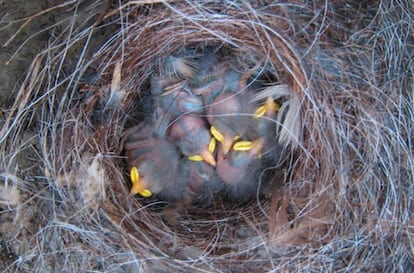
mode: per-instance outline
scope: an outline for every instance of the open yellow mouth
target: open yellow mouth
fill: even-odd
[[[210,131],[214,138],[222,144],[222,149],[223,147],[224,154],[227,154],[230,150],[232,146],[234,141],[238,140],[241,137],[236,135],[233,139],[225,138],[222,133],[221,133],[213,126],[211,126]]]
[[[216,140],[213,136],[213,138],[211,138],[208,148],[209,152],[212,154],[214,153],[216,146]]]
[[[144,197],[150,197],[152,196],[152,192],[148,189],[146,183],[139,181],[140,179],[140,177],[138,169],[136,167],[132,167],[130,171],[130,179],[132,183],[132,186],[130,192],[132,194],[139,194]]]
[[[252,149],[252,142],[250,141],[238,141],[240,142],[236,142],[233,146],[233,150],[238,151],[248,151]]]
[[[261,151],[263,147],[264,143],[264,139],[263,138],[259,138],[259,139],[252,141],[242,141],[236,142],[233,146],[233,150],[236,151],[251,151],[251,153],[256,154],[259,159],[263,158],[262,157],[262,155]]]
[[[213,154],[216,146],[216,140],[213,136],[210,141],[208,146],[208,150],[205,150],[200,154],[189,156],[188,159],[192,161],[205,161],[211,165],[214,166],[216,166],[216,162]]]
[[[265,100],[267,101],[261,106],[256,109],[253,115],[253,118],[256,119],[263,116],[267,113],[273,112],[277,112],[280,108],[280,107],[279,103],[275,102],[271,97],[269,97]]]
[[[210,131],[214,138],[218,140],[217,141],[221,142],[221,144],[224,140],[224,136],[213,126],[211,126]]]

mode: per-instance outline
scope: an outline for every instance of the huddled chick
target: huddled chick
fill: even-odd
[[[278,126],[275,121],[280,105],[269,96],[264,100],[255,100],[254,96],[258,91],[254,84],[247,82],[255,70],[241,72],[227,58],[216,53],[207,53],[198,58],[189,59],[185,57],[168,56],[160,67],[160,75],[151,77],[150,88],[153,105],[153,117],[125,131],[123,140],[132,187],[129,193],[149,197],[153,195],[170,202],[211,200],[221,196],[233,200],[244,200],[255,197],[258,191],[259,174],[270,164],[275,164],[280,158],[273,156],[271,161],[263,159],[267,151],[278,146],[276,133]],[[280,151],[273,154],[281,155]]]

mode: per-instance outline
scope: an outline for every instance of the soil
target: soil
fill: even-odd
[[[31,1],[20,0],[16,1],[0,1],[0,12],[1,16],[0,31],[0,43],[2,48],[0,52],[0,106],[2,111],[6,111],[13,103],[15,95],[24,78],[30,64],[37,53],[46,46],[49,34],[45,26],[52,25],[56,18],[51,14],[34,18],[30,23],[25,26],[18,32],[19,28],[25,23],[26,19],[50,6],[52,1],[39,1],[41,0]]]
[[[30,0],[32,1],[23,0],[9,1],[0,1],[0,43],[1,47],[0,54],[0,123],[2,128],[6,115],[13,106],[18,91],[23,82],[33,60],[37,54],[47,47],[48,41],[52,34],[47,26],[51,26],[59,19],[61,10],[46,13],[40,16],[35,16],[30,20],[31,16],[35,15],[42,11],[54,6],[63,1]],[[16,260],[15,250],[11,245],[3,232],[15,228],[16,223],[13,223],[13,217],[7,212],[0,208],[0,272],[7,271],[6,265]],[[26,234],[22,240],[27,240],[31,234]],[[31,131],[26,131],[24,135],[32,135]],[[20,159],[22,165],[27,164]],[[35,226],[37,223],[29,223]],[[24,211],[25,214],[30,212]]]

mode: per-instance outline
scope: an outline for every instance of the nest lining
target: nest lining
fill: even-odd
[[[288,3],[265,4],[261,2],[226,5],[220,2],[196,3],[158,1],[163,3],[148,5],[131,3],[107,12],[102,25],[80,24],[73,37],[69,33],[55,39],[48,50],[35,59],[1,136],[4,154],[2,164],[4,188],[18,192],[2,211],[17,224],[17,230],[3,224],[1,234],[17,234],[16,246],[9,246],[17,256],[9,267],[32,271],[59,270],[76,271],[88,269],[107,271],[143,270],[150,271],[193,270],[197,271],[294,270],[315,268],[340,271],[360,268],[391,271],[412,266],[412,203],[412,121],[412,94],[408,92],[413,73],[409,61],[395,53],[410,54],[398,41],[412,41],[402,21],[412,22],[412,15],[402,11],[411,6],[407,3],[357,5],[341,3],[304,4]],[[299,134],[291,134],[289,145],[290,160],[284,186],[271,191],[268,198],[243,205],[217,204],[213,210],[190,208],[174,226],[163,221],[158,203],[129,197],[120,145],[120,136],[124,129],[137,122],[145,105],[143,90],[148,90],[149,78],[156,73],[162,59],[186,48],[202,51],[211,46],[228,49],[246,64],[262,62],[271,81],[287,84],[298,99],[298,110],[302,123]],[[85,56],[83,41],[117,22],[122,24],[89,61]],[[66,62],[67,40],[81,59],[67,75],[62,76],[60,62]],[[24,150],[32,151],[38,161],[17,173],[12,168]],[[384,30],[394,21],[394,32]],[[38,217],[37,225],[27,221]],[[32,205],[37,210],[23,210]],[[397,32],[399,39],[389,38]],[[26,128],[25,141],[20,138]],[[390,41],[384,49],[383,41]]]

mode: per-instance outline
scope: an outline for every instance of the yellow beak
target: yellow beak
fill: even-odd
[[[213,166],[216,166],[216,162],[214,157],[212,153],[210,153],[210,151],[205,150],[201,153],[201,157],[208,163]]]
[[[148,186],[144,179],[142,177],[140,180],[139,172],[137,168],[136,167],[132,167],[130,171],[130,177],[132,184],[131,190],[130,191],[130,195],[131,195],[139,194],[144,197],[148,197],[152,196],[152,192],[147,188]]]

